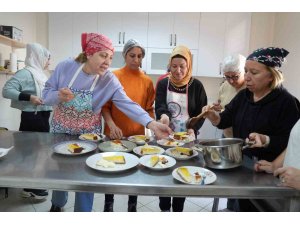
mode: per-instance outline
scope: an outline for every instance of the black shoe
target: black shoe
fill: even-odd
[[[113,204],[115,203],[111,202],[106,202],[104,206],[104,211],[102,212],[113,212]]]
[[[135,203],[129,203],[128,206],[128,212],[137,212],[137,204]]]
[[[54,205],[52,205],[50,211],[51,212],[62,212],[62,208]]]

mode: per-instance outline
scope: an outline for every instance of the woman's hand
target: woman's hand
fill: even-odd
[[[147,126],[147,128],[151,129],[154,133],[157,139],[167,138],[172,132],[172,130],[165,124],[163,124],[153,120],[153,121],[150,122]]]
[[[259,160],[261,161],[257,161],[254,165],[254,169],[256,172],[260,172],[273,173],[275,169],[275,167],[272,162],[269,162],[265,160]]]
[[[293,167],[282,167],[274,171],[274,176],[280,176],[281,186],[291,187],[300,190],[300,170]]]
[[[187,133],[192,139],[193,140],[195,140],[195,134],[193,129],[189,129],[188,128]]]
[[[32,95],[30,95],[30,102],[34,105],[39,105],[43,104],[42,98],[41,100],[39,97]]]
[[[113,123],[114,124],[110,124],[108,125],[110,130],[110,135],[109,133],[110,139],[121,139],[123,136],[122,130],[117,126]]]
[[[253,144],[250,145],[249,148],[253,148],[257,147],[261,148],[266,146],[267,142],[267,136],[262,134],[256,133],[250,133],[249,136],[249,138],[246,138],[246,143],[252,142]]]
[[[211,105],[207,105],[202,108],[202,113],[205,112],[205,115],[202,117],[205,118],[209,119],[214,126],[218,125],[220,122],[220,117],[218,113],[213,109],[215,107]]]
[[[63,88],[59,90],[58,95],[60,102],[68,102],[72,100],[73,98],[74,100],[74,95],[70,89],[68,88]]]
[[[170,122],[169,118],[166,114],[162,114],[160,119],[159,122],[168,126],[169,126]]]

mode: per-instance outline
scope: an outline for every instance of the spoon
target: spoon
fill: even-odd
[[[202,112],[201,112],[198,116],[190,118],[187,122],[186,124],[186,128],[189,129],[193,129],[194,127],[200,119],[202,119],[208,111],[204,111]],[[209,109],[208,110],[213,108],[215,106],[209,106]]]

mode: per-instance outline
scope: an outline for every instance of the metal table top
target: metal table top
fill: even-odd
[[[53,152],[51,147],[55,144],[64,141],[77,139],[79,137],[62,134],[56,134],[36,132],[20,132],[2,131],[0,134],[0,147],[5,148],[13,145],[15,147],[4,157],[0,158],[0,186],[8,187],[39,188],[61,190],[86,191],[103,193],[126,194],[142,195],[179,196],[226,197],[251,198],[281,198],[298,199],[300,196],[300,192],[293,189],[278,186],[279,180],[271,174],[261,173],[256,173],[250,168],[243,166],[233,169],[223,170],[209,169],[217,175],[217,180],[213,184],[207,185],[189,185],[181,183],[172,177],[172,173],[173,169],[183,165],[188,166],[203,166],[204,162],[201,153],[196,157],[192,159],[184,161],[177,161],[176,165],[172,168],[160,171],[154,171],[140,165],[129,170],[116,173],[110,173],[93,170],[85,164],[85,160],[90,156],[99,152],[99,148],[95,151],[83,155],[71,156],[61,155]]]

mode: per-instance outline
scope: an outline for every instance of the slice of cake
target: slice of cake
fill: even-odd
[[[151,157],[150,160],[150,166],[155,167],[156,165],[159,161],[159,156],[155,155]]]
[[[177,169],[177,172],[182,179],[187,182],[190,183],[192,182],[192,176],[188,169],[185,167],[181,167]]]
[[[126,163],[125,158],[123,155],[120,155],[116,156],[104,156],[103,159],[117,164],[124,164]]]
[[[186,140],[184,139],[188,138],[188,136],[187,132],[177,132],[175,133],[174,133],[173,137],[175,138],[173,139],[180,140]]]
[[[84,149],[84,148],[80,146],[76,143],[72,144],[69,144],[68,146],[68,150],[72,153],[81,153]]]
[[[85,133],[87,134],[82,134],[81,137],[86,140],[99,140],[100,138],[100,136],[96,134],[90,133]]]
[[[142,147],[141,150],[141,154],[144,155],[156,154],[160,152],[160,150],[154,147],[151,147],[147,146],[149,147]]]
[[[192,156],[193,154],[193,150],[189,148],[181,147],[176,147],[175,149],[171,150],[172,152],[173,153],[181,155]]]

